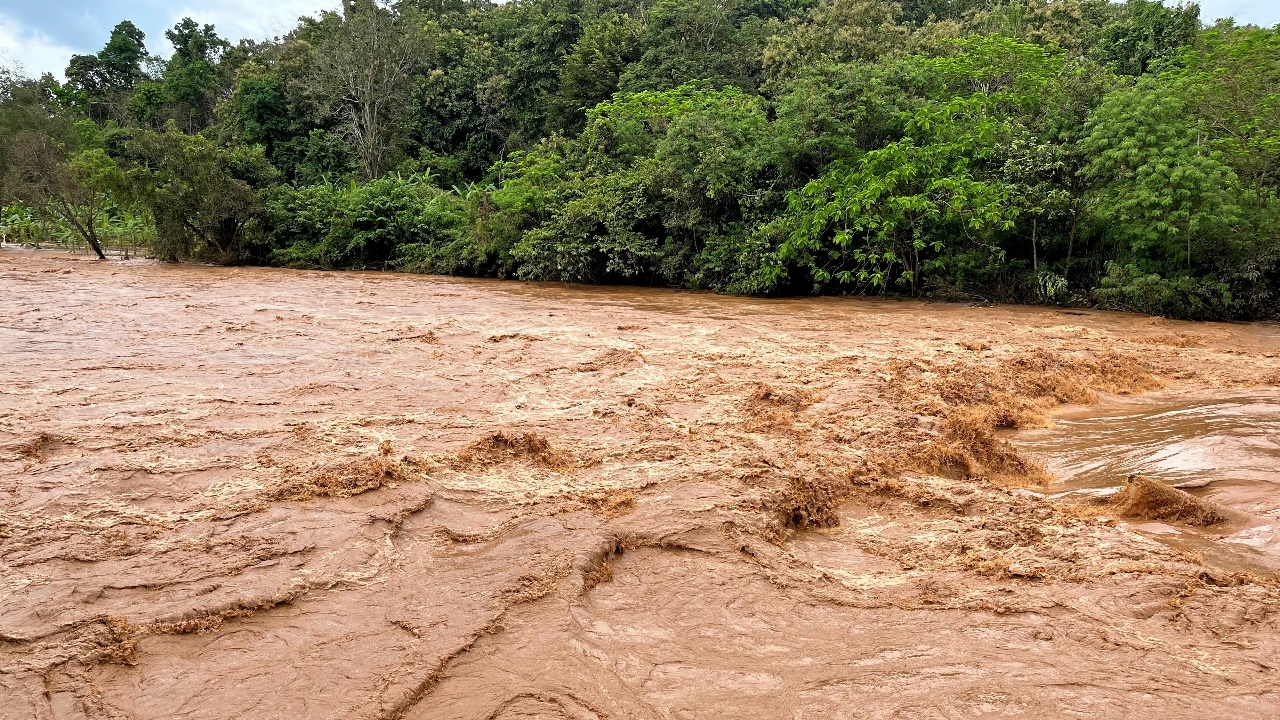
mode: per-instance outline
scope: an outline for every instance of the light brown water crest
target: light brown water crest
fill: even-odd
[[[1040,460],[1058,480],[1049,492],[1085,494],[1119,485],[1129,475],[1139,474],[1178,487],[1232,511],[1230,521],[1203,531],[1157,523],[1140,524],[1138,528],[1183,544],[1213,539],[1234,545],[1236,561],[1280,568],[1280,392],[1273,388],[1254,388],[1246,390],[1213,390],[1128,398],[1109,398],[1102,407],[1075,408],[1057,415],[1052,428],[1020,432],[1015,444]],[[1196,547],[1209,548],[1214,544],[1197,543]]]
[[[1159,542],[1151,532],[1026,490],[1045,478],[994,431],[1034,425],[1060,405],[1093,400],[1095,391],[1193,393],[1220,399],[1257,397],[1280,384],[1280,329],[1266,325],[1194,325],[1121,314],[834,299],[756,300],[622,288],[584,288],[388,275],[106,263],[0,250],[0,718],[647,718],[1270,717],[1280,708],[1280,591],[1273,576]],[[1179,441],[1107,438],[1147,459],[1097,473],[1155,472]],[[1084,419],[1039,436],[1053,470],[1072,468],[1071,440],[1052,451],[1050,438],[1094,432]],[[1267,470],[1263,443],[1210,445],[1218,456]],[[1238,488],[1270,486],[1266,478],[1238,476]],[[1270,490],[1251,505],[1241,510],[1265,516]]]

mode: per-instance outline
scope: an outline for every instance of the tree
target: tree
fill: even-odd
[[[0,55],[0,103],[9,101],[13,96],[14,89],[18,87],[23,78],[20,67],[3,62],[4,58]]]
[[[1185,100],[1188,113],[1194,119],[1203,142],[1219,152],[1249,189],[1252,204],[1264,203],[1280,181],[1280,31],[1251,28],[1220,28],[1207,31],[1197,51],[1184,54],[1181,60],[1185,67],[1170,73],[1165,79]]]
[[[907,127],[908,137],[866,154],[851,168],[834,170],[809,184],[793,199],[797,227],[781,248],[782,259],[795,260],[808,267],[816,290],[835,283],[879,290],[901,286],[919,295],[930,256],[942,255],[949,239],[964,239],[966,247],[951,248],[958,254],[972,247],[999,254],[991,239],[996,232],[1010,229],[1019,212],[1008,187],[997,179],[980,177],[977,164],[994,154],[1002,124],[991,116],[990,100],[982,94],[920,109]]]
[[[197,132],[210,126],[215,118],[215,109],[230,79],[231,69],[221,65],[231,44],[218,36],[213,25],[200,26],[189,18],[185,18],[165,33],[175,51],[165,64],[160,79],[138,82],[127,102],[128,114],[135,123],[154,128],[161,128],[170,120],[176,121],[181,129],[188,132]]]
[[[1090,134],[1081,141],[1083,152],[1093,158],[1083,172],[1096,183],[1104,198],[1098,210],[1128,241],[1132,252],[1158,269],[1194,268],[1196,241],[1228,225],[1238,211],[1235,200],[1237,176],[1222,160],[1222,154],[1207,146],[1189,119],[1185,102],[1171,88],[1146,77],[1134,87],[1111,93],[1090,119]]]
[[[510,129],[506,145],[512,149],[530,146],[547,131],[553,100],[560,87],[561,69],[583,34],[583,20],[580,14],[582,0],[526,0],[506,3],[491,13],[492,19],[484,25],[502,46],[501,91]]]
[[[764,99],[733,87],[713,91],[688,85],[670,90],[620,94],[588,111],[587,127],[578,139],[549,143],[503,166],[510,178],[494,196],[498,203],[534,220],[512,250],[523,278],[599,281],[650,279],[673,285],[720,288],[742,273],[733,244],[747,232],[747,223],[764,203],[768,156],[760,150],[769,127]]]
[[[142,66],[147,57],[145,34],[130,21],[125,20],[115,26],[105,47],[95,55],[74,55],[64,73],[68,90],[72,92],[86,113],[99,122],[111,119],[122,120],[129,92],[147,78]]]
[[[777,26],[778,33],[770,37],[762,56],[765,71],[774,79],[794,73],[800,67],[824,63],[872,62],[903,47],[909,33],[906,28],[895,23],[898,7],[884,0],[829,0],[812,9],[804,22],[793,19]]]
[[[1018,209],[1021,220],[1030,222],[1028,243],[1032,260],[1032,270],[1038,277],[1041,272],[1042,245],[1049,229],[1048,223],[1069,215],[1072,209],[1070,193],[1063,180],[1067,165],[1065,148],[1061,145],[1045,141],[1020,128],[1000,150],[1005,162],[1001,174],[1011,193],[1011,200]]]
[[[296,136],[285,79],[280,75],[259,62],[251,61],[238,68],[235,88],[231,95],[218,109],[224,128],[231,131],[239,141],[248,144],[260,144],[264,146],[268,157],[273,157],[276,145]]]
[[[1090,119],[1088,136],[1080,144],[1092,160],[1084,170],[1093,184],[1094,214],[1122,247],[1098,297],[1123,297],[1128,307],[1183,316],[1256,316],[1275,304],[1280,273],[1280,103],[1275,83],[1280,76],[1280,43],[1276,32],[1223,25],[1203,33],[1196,47],[1184,49],[1167,70],[1111,93]]]
[[[491,90],[503,84],[501,48],[487,35],[468,32],[441,22],[432,21],[426,24],[433,55],[437,60],[434,67],[416,76],[410,106],[414,109],[407,122],[406,141],[417,149],[419,161],[432,169],[442,183],[451,184],[479,180],[499,158],[505,157],[510,128]]]
[[[45,219],[65,226],[88,245],[101,258],[106,258],[97,232],[101,213],[111,202],[113,194],[122,189],[123,178],[114,162],[101,151],[98,129],[91,121],[73,122],[57,103],[57,83],[49,76],[36,80],[25,79],[16,73],[9,73],[0,94],[0,206],[17,201]]]
[[[895,60],[874,63],[823,64],[803,71],[780,86],[775,104],[776,119],[772,152],[776,154],[775,164],[796,182],[798,187],[822,174],[834,162],[853,162],[864,152],[882,147],[903,137],[906,120],[926,102],[920,91],[929,85],[932,75],[927,67],[911,59]]]
[[[1118,20],[1126,11],[1124,7],[1105,0],[1006,0],[966,14],[964,22],[965,30],[986,34],[999,34],[1045,46],[1052,45],[1064,49],[1070,56],[1078,56],[1092,51],[1099,41],[1104,27]]]
[[[98,147],[72,154],[45,132],[25,131],[12,138],[7,149],[8,171],[6,185],[13,197],[47,217],[66,224],[102,259],[106,258],[98,232],[99,219],[105,208],[111,204],[111,195],[124,187],[124,176],[117,164]]]
[[[124,20],[114,27],[107,43],[97,56],[102,75],[107,84],[113,88],[124,90],[131,89],[147,77],[142,67],[148,56],[145,44],[145,34],[130,21]]]
[[[404,108],[410,96],[412,72],[423,64],[430,50],[411,13],[374,0],[345,0],[340,23],[316,49],[312,59],[312,72],[305,82],[320,114],[331,114],[339,118],[342,130],[358,160],[363,176],[370,180],[381,176],[389,153],[407,118]]]
[[[1063,58],[1040,47],[1006,38],[978,36],[957,44],[951,53],[938,58],[910,57],[900,63],[915,70],[898,74],[900,87],[881,87],[876,94],[923,94],[898,139],[836,162],[792,197],[791,232],[780,248],[780,258],[808,269],[816,290],[834,285],[881,291],[899,286],[917,295],[923,290],[926,272],[956,269],[949,280],[962,285],[966,274],[978,274],[1006,263],[1001,235],[1014,229],[1021,213],[1042,207],[1019,195],[1019,186],[999,170],[1000,151],[1024,131],[1023,124],[1044,110],[1063,71]]]
[[[559,76],[559,87],[551,102],[550,129],[568,133],[580,132],[585,125],[587,110],[608,99],[617,91],[619,79],[626,67],[640,57],[640,40],[644,25],[631,17],[614,13],[606,13],[586,26],[581,37],[565,60]]]
[[[219,59],[230,44],[218,36],[213,25],[198,26],[191,18],[184,18],[165,34],[173,46],[174,52],[165,69],[164,76],[165,99],[172,109],[169,115],[189,131],[203,129],[213,121],[215,107],[222,89],[220,74],[217,65]]]
[[[958,20],[974,7],[982,4],[981,0],[903,0],[900,4],[903,22],[908,25],[918,27],[934,21]]]
[[[760,53],[767,36],[766,20],[786,16],[782,3],[766,2],[753,3],[748,0],[657,0],[649,12],[643,41],[644,53],[622,75],[619,86],[622,91],[668,90],[688,83],[702,81],[713,87],[732,85],[754,90],[760,71]]]
[[[1192,42],[1200,28],[1198,4],[1192,3],[1170,8],[1158,0],[1127,0],[1123,19],[1114,21],[1103,28],[1101,39],[1095,48],[1097,58],[1118,73],[1137,77],[1147,72],[1156,62],[1171,59],[1180,48]]]
[[[229,43],[217,35],[214,25],[207,24],[200,26],[190,18],[183,18],[171,29],[165,32],[166,37],[172,44],[174,53],[169,62],[181,65],[192,65],[197,63],[214,64],[223,51],[229,47]]]
[[[226,148],[201,135],[186,135],[171,122],[164,132],[138,131],[128,143],[127,155],[135,164],[130,172],[133,191],[150,209],[155,219],[158,238],[154,251],[161,259],[171,261],[194,259],[233,263],[240,262],[248,233],[259,219],[262,210],[257,191],[277,179],[277,173],[265,159],[260,146]]]

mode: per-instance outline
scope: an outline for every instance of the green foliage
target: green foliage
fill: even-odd
[[[429,33],[422,32],[420,18],[411,8],[384,4],[371,0],[352,0],[343,4],[342,15],[327,14],[328,26],[319,37],[320,41],[306,57],[306,70],[300,74],[299,82],[313,112],[332,120],[336,131],[346,140],[351,155],[365,180],[378,179],[399,157],[398,141],[403,137],[408,121],[405,105],[410,99],[415,73],[428,66],[434,50]]]
[[[792,76],[797,70],[816,65],[873,61],[900,51],[909,35],[908,29],[895,23],[897,8],[886,0],[828,0],[815,7],[805,16],[792,18],[787,22],[774,24],[775,34],[769,37],[761,58],[767,72],[775,80]]]
[[[1280,32],[1256,29],[1216,28],[1203,33],[1200,50],[1182,55],[1182,67],[1163,78],[1181,97],[1198,128],[1198,140],[1209,145],[1251,190],[1255,200],[1264,204],[1280,179]]]
[[[722,248],[726,234],[741,236],[759,198],[752,196],[760,189],[766,165],[761,148],[770,129],[763,100],[736,89],[706,90],[687,85],[669,91],[622,94],[590,111],[584,133],[574,142],[551,145],[517,159],[504,186],[538,197],[531,205],[538,208],[512,253],[521,277],[590,282],[618,281],[654,282],[695,287],[722,287],[731,255]],[[719,269],[709,270],[701,264],[714,259]],[[709,244],[717,247],[707,255]]]
[[[145,34],[128,20],[119,23],[112,31],[109,40],[102,50],[95,55],[74,55],[64,73],[67,81],[64,90],[64,98],[94,118],[104,122],[108,119],[122,119],[127,93],[147,78],[142,66],[146,59]]]
[[[404,269],[433,269],[433,251],[452,242],[464,218],[455,195],[433,187],[425,177],[387,177],[369,183],[344,186],[318,185],[295,188],[277,185],[265,197],[268,230],[274,242],[280,245],[272,252],[271,260],[292,267],[384,269],[394,262]]]
[[[163,75],[163,97],[167,108],[166,119],[175,120],[181,127],[190,131],[207,127],[213,119],[216,99],[221,90],[223,75],[217,64],[224,50],[229,49],[229,43],[219,37],[211,25],[199,26],[189,18],[185,18],[165,33],[173,46],[173,54],[166,65]]]
[[[1147,72],[1154,64],[1171,59],[1181,47],[1192,42],[1199,30],[1199,7],[1196,3],[1171,8],[1159,0],[1127,0],[1124,16],[1103,28],[1101,38],[1095,49],[1096,57],[1122,75],[1138,76]]]
[[[502,112],[508,120],[503,129],[508,147],[517,148],[535,144],[548,127],[553,100],[561,87],[560,75],[566,59],[583,34],[579,0],[527,0],[508,3],[496,10],[488,24],[502,43],[504,60],[502,83],[494,88],[495,96],[490,100],[500,103]]]
[[[26,244],[38,247],[39,242],[44,234],[40,221],[35,211],[26,204],[18,202],[0,206],[0,242]]]
[[[453,184],[479,179],[501,154],[508,134],[500,90],[503,84],[500,48],[485,34],[466,32],[447,23],[467,19],[451,17],[427,24],[439,60],[436,67],[416,78],[410,103],[414,113],[407,119],[407,140],[416,151],[407,154],[414,155],[430,167],[444,183]]]
[[[637,231],[637,217],[642,217],[648,208],[642,187],[628,181],[626,176],[586,177],[584,183],[556,200],[558,206],[547,221],[525,233],[513,250],[513,256],[520,264],[519,276],[524,278],[578,282],[633,281],[644,276],[659,256],[659,248],[652,237]]]
[[[1204,144],[1189,119],[1185,104],[1173,88],[1147,80],[1109,95],[1090,122],[1092,131],[1082,142],[1082,150],[1094,159],[1085,169],[1085,175],[1099,184],[1099,192],[1106,194],[1099,217],[1114,224],[1120,236],[1128,239],[1133,255],[1155,269],[1181,266],[1191,269],[1198,256],[1195,247],[1230,226],[1239,210],[1234,203],[1238,193],[1236,174],[1223,162],[1222,155]]]
[[[924,103],[929,87],[934,81],[925,65],[908,59],[870,65],[859,63],[820,66],[808,69],[782,87],[774,105],[776,114],[773,132],[773,151],[776,162],[792,182],[802,184],[819,175],[831,165],[848,163],[867,150],[878,148],[903,137],[907,121]]]
[[[174,53],[169,62],[170,66],[188,66],[199,64],[213,65],[221,53],[230,47],[228,42],[218,36],[213,26],[208,24],[201,26],[190,18],[184,18],[171,29],[165,32],[166,38],[172,43]]]
[[[1146,0],[633,0],[353,0],[305,19],[281,39],[230,45],[211,27],[185,18],[166,34],[174,49],[167,62],[147,56],[142,32],[122,21],[100,53],[72,57],[63,83],[0,71],[0,234],[23,241],[86,244],[102,249],[142,237],[160,259],[447,273],[579,282],[651,284],[739,293],[866,292],[1046,303],[1085,302],[1181,317],[1246,318],[1280,316],[1280,32],[1225,23],[1202,28],[1197,6]]]
[[[580,132],[585,124],[587,111],[600,103],[608,100],[618,88],[619,79],[627,66],[639,58],[643,25],[630,17],[611,12],[603,15],[585,28],[581,37],[567,56],[560,71],[558,88],[551,100],[551,113],[548,121],[550,130],[572,133]]]
[[[1165,278],[1155,273],[1146,273],[1134,266],[1110,263],[1095,295],[1104,307],[1128,310],[1171,317],[1195,319],[1213,319],[1232,316],[1233,312],[1233,301],[1228,285],[1209,278],[1196,278],[1188,276]]]
[[[305,135],[292,137],[287,140],[274,142],[270,147],[270,157],[274,165],[297,185],[335,182],[354,176],[353,163],[348,147],[338,136],[321,129],[313,129]]]
[[[81,121],[69,127],[50,118],[28,118],[27,126],[4,139],[4,196],[0,198],[0,205],[17,201],[40,217],[43,225],[65,228],[100,257],[105,257],[98,226],[104,214],[116,201],[129,198],[124,172],[102,149],[101,134],[91,121]]]
[[[208,128],[215,118],[216,103],[234,76],[233,70],[225,62],[232,55],[225,53],[231,45],[218,36],[211,25],[199,26],[189,18],[185,18],[165,33],[175,49],[159,77],[148,79],[139,74],[130,94],[114,118],[122,122],[129,120],[144,127],[159,129],[172,120],[185,132],[195,132]]]
[[[54,246],[73,251],[90,251],[76,226],[59,217],[46,215],[20,201],[0,207],[0,242],[21,244],[37,248]],[[106,253],[115,253],[127,257],[148,252],[154,241],[154,223],[144,208],[108,202],[101,207],[93,220],[98,240]]]
[[[782,256],[808,267],[817,291],[833,282],[873,289],[900,288],[919,294],[931,259],[943,253],[950,237],[991,250],[1001,260],[991,241],[995,231],[1010,229],[1019,212],[1006,185],[979,177],[975,164],[992,157],[998,137],[1005,128],[990,117],[987,96],[980,95],[921,110],[907,127],[907,138],[866,153],[852,169],[835,171],[808,184],[793,202],[797,228],[782,247]]]
[[[1036,113],[1062,69],[1061,59],[1036,46],[996,37],[967,40],[954,56],[912,59],[932,81],[920,90],[927,96],[905,125],[902,138],[868,150],[852,162],[836,163],[821,177],[810,182],[791,198],[794,229],[781,248],[781,257],[807,269],[817,292],[833,284],[875,291],[898,289],[917,294],[924,290],[930,273],[937,273],[944,284],[963,286],[990,266],[1003,264],[1006,255],[998,242],[1000,234],[1012,230],[1034,191],[993,172],[998,149],[1011,143],[1021,120]]]
[[[902,21],[908,25],[918,27],[934,21],[956,20],[962,17],[966,11],[977,3],[970,0],[905,0],[900,4]]]
[[[1105,0],[1002,0],[982,4],[966,11],[960,21],[966,33],[1000,35],[1045,46],[1056,46],[1075,56],[1094,54],[1106,28],[1114,29],[1129,12],[1128,7]]]
[[[125,20],[114,26],[107,43],[97,56],[103,78],[108,85],[116,89],[129,89],[145,78],[146,74],[142,67],[147,58],[147,50],[145,44],[145,34],[130,21]]]
[[[733,85],[743,88],[755,88],[761,69],[761,53],[768,36],[766,20],[786,16],[786,6],[774,0],[657,0],[650,10],[642,44],[644,52],[622,75],[618,86],[624,91],[664,90],[700,80],[713,87]]]
[[[238,70],[236,86],[230,98],[220,106],[224,127],[235,134],[236,139],[245,144],[265,146],[268,156],[272,156],[276,145],[294,137],[294,121],[291,116],[289,99],[284,78],[256,62],[248,62]]]
[[[260,147],[223,147],[201,135],[186,135],[172,123],[162,132],[139,130],[127,144],[128,159],[134,161],[130,173],[133,192],[149,210],[155,221],[157,233],[154,251],[162,261],[197,260],[227,263],[238,263],[252,258],[246,256],[248,242],[260,222],[261,206],[256,190],[269,185],[278,173],[266,160]]]
[[[1091,120],[1081,147],[1095,158],[1084,170],[1095,183],[1095,216],[1112,225],[1115,237],[1125,243],[1117,260],[1163,278],[1160,284],[1144,281],[1141,287],[1159,287],[1162,296],[1185,293],[1185,302],[1127,300],[1131,305],[1169,314],[1239,316],[1274,314],[1276,258],[1280,253],[1280,201],[1276,198],[1280,156],[1280,40],[1276,31],[1220,27],[1204,32],[1199,48],[1183,51],[1176,67],[1109,94]],[[1233,301],[1205,300],[1206,293],[1216,299],[1224,282]],[[1154,290],[1145,290],[1134,297],[1153,297]],[[1134,286],[1130,281],[1114,287]]]

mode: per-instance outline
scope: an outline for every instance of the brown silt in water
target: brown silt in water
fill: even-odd
[[[84,262],[53,255],[0,252],[0,718],[600,718],[1271,717],[1280,707],[1280,589],[1264,563],[1244,569],[1169,543],[1137,524],[1074,498],[1056,499],[1054,453],[1024,446],[1058,410],[1140,393],[1271,392],[1280,373],[1280,328],[1262,325],[1191,325],[1123,314],[839,299],[756,300],[627,288],[582,288],[390,275]],[[1215,499],[1228,520],[1196,529],[1174,516],[1162,522],[1207,537],[1257,509]]]

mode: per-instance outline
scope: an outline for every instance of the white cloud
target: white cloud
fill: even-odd
[[[234,42],[242,38],[266,39],[286,34],[296,26],[296,20],[303,15],[311,15],[327,9],[336,10],[339,6],[338,0],[283,0],[279,2],[264,3],[259,0],[225,0],[218,3],[208,3],[198,7],[186,7],[174,12],[168,25],[171,26],[183,17],[190,17],[202,24],[213,24],[217,29],[219,35]]]
[[[128,3],[117,0],[100,0],[96,3],[67,2],[60,13],[63,18],[73,15],[83,21],[76,24],[77,30],[87,23],[100,37],[80,37],[86,33],[74,34],[86,47],[75,47],[52,37],[49,32],[62,36],[54,26],[39,24],[42,19],[52,22],[50,18],[30,17],[21,22],[0,10],[0,55],[4,62],[21,64],[28,75],[36,76],[49,71],[60,77],[72,54],[97,52],[112,26],[120,18],[130,18],[146,32],[148,50],[166,56],[171,51],[163,33],[184,17],[190,17],[202,24],[214,24],[219,35],[233,42],[242,38],[267,39],[285,34],[295,27],[297,18],[340,7],[340,0],[282,0],[275,2],[256,0],[224,0],[217,2],[202,0],[186,0],[190,5],[170,5],[159,0],[137,0]],[[92,7],[92,16],[80,17],[89,9],[79,10],[80,3]],[[57,5],[57,0],[42,0]]]
[[[48,71],[61,78],[71,56],[76,53],[74,49],[53,40],[43,33],[26,28],[0,14],[0,56],[6,64],[17,64],[28,76],[37,77]]]

